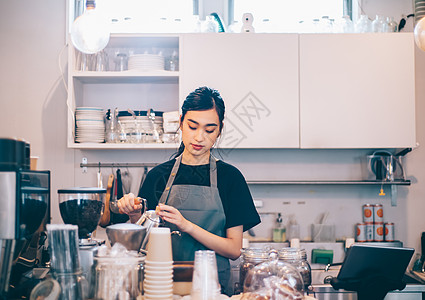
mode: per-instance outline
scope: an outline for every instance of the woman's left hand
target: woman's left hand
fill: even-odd
[[[163,204],[158,204],[156,211],[156,212],[163,220],[176,225],[182,232],[188,232],[191,228],[192,227],[192,223],[183,217],[179,211],[179,210],[171,206]]]

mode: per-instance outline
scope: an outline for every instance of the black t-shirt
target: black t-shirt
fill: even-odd
[[[252,197],[244,177],[238,169],[231,165],[219,160],[217,163],[217,184],[226,219],[225,229],[242,225],[245,231],[260,223],[260,218],[254,205]],[[148,173],[140,191],[139,196],[147,199],[148,209],[155,209],[164,190],[174,164],[176,159],[173,159],[155,167]],[[210,186],[210,168],[209,164],[194,166],[181,163],[175,179],[173,185],[191,185]]]

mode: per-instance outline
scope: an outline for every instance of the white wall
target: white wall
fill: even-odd
[[[66,66],[66,50],[59,56],[65,44],[66,1],[48,0],[15,0],[11,1],[0,1],[0,61],[2,67],[0,73],[0,100],[3,116],[0,120],[0,136],[13,136],[29,140],[33,154],[40,156],[39,167],[52,171],[52,223],[61,222],[57,200],[57,189],[66,187],[96,185],[96,177],[94,168],[84,175],[79,167],[82,157],[87,157],[90,162],[160,162],[166,160],[174,151],[110,150],[106,151],[72,150],[66,148],[66,91],[58,65]],[[421,146],[405,157],[405,172],[414,183],[409,187],[399,187],[398,207],[390,207],[390,191],[386,190],[386,197],[378,197],[378,187],[352,186],[251,186],[253,198],[265,200],[261,212],[281,212],[286,215],[293,214],[301,225],[301,233],[304,238],[309,236],[308,226],[323,212],[329,211],[329,221],[338,225],[337,234],[339,238],[352,235],[354,224],[361,221],[361,206],[365,203],[384,203],[386,220],[396,222],[396,237],[409,246],[419,248],[420,233],[425,230],[425,200],[425,171],[422,166],[425,162],[425,150]],[[363,177],[362,159],[373,150],[235,150],[222,158],[241,169],[247,179],[357,179]],[[425,90],[421,87],[425,85],[425,52],[416,50],[417,118],[417,139],[420,144],[425,143]],[[371,16],[377,13],[378,8],[385,7],[386,11],[381,13],[394,16],[409,13],[410,1],[380,1],[363,1],[363,9]],[[133,191],[137,191],[141,171],[134,171]],[[399,107],[394,107],[394,115],[389,119],[397,117],[397,110],[402,109],[403,98]],[[103,169],[104,183],[111,170]],[[264,215],[265,224],[270,221],[270,217]],[[401,2],[404,8],[399,12]]]

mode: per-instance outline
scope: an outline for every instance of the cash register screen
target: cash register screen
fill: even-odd
[[[404,274],[414,252],[414,249],[410,248],[390,247],[372,246],[370,245],[354,244],[349,249],[346,257],[342,265],[339,273],[336,279],[343,280],[355,279],[366,277],[364,276],[378,275],[395,280],[402,280]]]

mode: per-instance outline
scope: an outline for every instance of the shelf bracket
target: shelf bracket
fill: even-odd
[[[397,207],[397,199],[398,193],[397,186],[395,185],[391,185],[391,206],[395,207],[396,205]]]
[[[89,162],[88,161],[86,157],[83,157],[82,160],[82,164],[85,165]],[[84,166],[83,168],[82,166],[82,171],[83,173],[87,173],[87,171],[88,171],[86,166]]]

